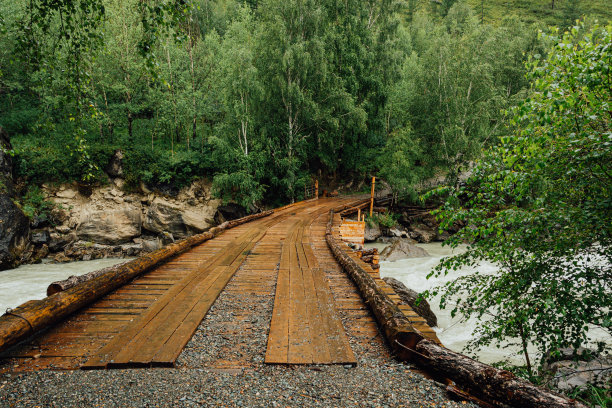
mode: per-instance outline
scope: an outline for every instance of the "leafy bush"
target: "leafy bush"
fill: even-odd
[[[43,221],[52,221],[52,211],[57,208],[61,208],[61,206],[45,199],[45,197],[41,190],[36,186],[31,186],[25,195],[22,200],[22,209],[25,215],[32,219],[36,217]]]
[[[381,213],[373,214],[372,217],[367,216],[366,221],[368,225],[372,226],[377,224],[383,227],[390,228],[394,227],[397,223],[399,216],[400,215],[392,213],[388,213],[380,214]]]

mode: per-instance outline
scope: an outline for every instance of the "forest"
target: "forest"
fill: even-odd
[[[368,188],[367,181],[374,175],[401,200],[415,202],[426,199],[442,204],[435,213],[443,229],[465,226],[447,242],[454,247],[470,242],[469,251],[441,263],[432,275],[488,260],[501,265],[500,276],[474,275],[448,285],[442,293],[460,297],[452,313],[481,317],[495,308],[497,318],[483,322],[475,347],[514,337],[522,346],[526,361],[523,375],[537,383],[537,363],[528,359],[527,344],[534,344],[542,354],[589,344],[588,329],[597,326],[610,333],[612,319],[609,300],[612,256],[611,188],[612,134],[610,129],[612,13],[606,1],[550,0],[531,1],[393,0],[54,0],[13,0],[0,3],[0,125],[11,138],[18,191],[26,202],[42,183],[75,182],[89,186],[109,183],[104,168],[118,149],[124,153],[126,189],[137,190],[144,186],[173,194],[196,179],[209,178],[216,196],[254,210],[304,199],[304,189],[318,179],[326,188],[354,192]],[[598,344],[600,351],[609,350],[611,344]]]
[[[335,1],[196,1],[175,7],[165,2],[143,9],[141,1],[86,1],[57,3],[9,1],[0,6],[2,34],[0,52],[0,124],[9,133],[17,157],[19,177],[29,186],[47,181],[104,182],[104,166],[116,148],[126,152],[127,184],[136,189],[140,183],[175,189],[200,176],[212,178],[219,196],[248,205],[259,203],[279,204],[300,198],[305,185],[317,177],[332,185],[355,185],[375,174],[390,183],[401,196],[414,196],[415,186],[437,174],[455,176],[488,145],[492,144],[506,131],[502,113],[524,97],[529,84],[525,77],[527,57],[545,53],[546,42],[537,36],[537,27],[510,13],[489,23],[465,2]],[[581,16],[565,2],[557,5],[558,23],[567,25]],[[51,6],[52,13],[41,12]]]

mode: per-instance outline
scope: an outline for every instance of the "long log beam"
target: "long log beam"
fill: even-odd
[[[508,405],[519,408],[586,408],[583,404],[534,385],[505,370],[500,370],[472,359],[459,353],[454,352],[425,338],[423,334],[414,328],[393,302],[378,286],[372,277],[354,260],[346,252],[349,248],[334,238],[332,231],[333,211],[331,211],[326,233],[326,240],[336,259],[356,284],[364,300],[370,307],[391,348],[398,359],[413,362],[439,377],[452,381],[467,393],[495,406]]]
[[[65,318],[74,312],[88,305],[103,296],[120,287],[139,275],[203,242],[213,238],[225,230],[259,218],[271,215],[275,211],[267,211],[238,219],[226,222],[203,233],[195,235],[128,262],[112,267],[94,279],[84,281],[64,291],[56,293],[41,300],[28,302],[6,313],[0,317],[0,352],[4,351],[34,334]]]

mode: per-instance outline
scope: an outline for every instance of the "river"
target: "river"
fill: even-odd
[[[427,244],[416,244],[430,253],[429,257],[402,259],[393,262],[381,261],[380,277],[391,277],[400,281],[410,288],[418,292],[422,292],[426,290],[450,281],[458,277],[472,273],[472,269],[467,268],[457,271],[452,271],[446,276],[426,278],[427,276],[443,257],[458,253],[464,249],[459,247],[454,253],[450,247],[444,246],[439,243],[431,243]],[[431,308],[438,318],[438,327],[434,329],[443,345],[457,352],[465,352],[464,347],[473,337],[473,333],[477,323],[476,318],[463,321],[458,317],[452,318],[449,309],[440,310],[439,305],[439,296],[429,300]],[[476,355],[477,359],[485,363],[491,363],[506,360],[511,364],[524,365],[523,357],[518,354],[519,349],[515,347],[500,349],[494,346],[481,348]],[[484,262],[479,267],[480,273],[493,273],[498,269],[495,265]],[[377,247],[381,251],[387,244],[366,244],[367,248]]]
[[[448,282],[458,277],[473,273],[474,269],[466,268],[456,271],[451,271],[445,276],[427,278],[427,276],[443,257],[459,253],[465,248],[457,248],[454,253],[451,248],[440,243],[416,244],[427,251],[431,255],[427,257],[403,259],[391,262],[381,261],[380,277],[392,277],[400,281],[413,290],[420,292]],[[443,345],[454,351],[465,352],[464,348],[469,341],[474,338],[474,333],[478,320],[473,318],[463,322],[457,315],[455,318],[451,317],[449,308],[443,310],[439,309],[439,296],[432,299],[428,299],[432,310],[438,318],[438,327],[434,329]],[[482,362],[489,364],[502,361],[515,365],[525,365],[524,357],[520,354],[520,346],[503,344],[501,348],[494,346],[483,347],[472,356]],[[589,335],[595,340],[612,341],[609,334],[600,328],[591,328]],[[495,273],[498,269],[494,264],[482,262],[478,269],[480,273]],[[533,362],[538,359],[539,355],[534,347],[527,347]],[[365,244],[367,248],[377,247],[380,251],[388,244],[379,244]]]
[[[0,316],[8,308],[14,308],[29,300],[45,298],[46,294],[46,289],[51,282],[64,279],[72,275],[79,275],[119,263],[124,262],[129,259],[111,258],[86,261],[79,261],[59,264],[47,263],[24,265],[12,270],[0,271]]]

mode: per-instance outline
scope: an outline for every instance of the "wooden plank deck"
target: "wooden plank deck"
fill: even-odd
[[[309,227],[315,217],[309,216],[297,220],[290,229],[283,244],[277,281],[275,300],[265,360],[269,364],[356,364],[356,359],[351,349],[343,326],[335,307],[328,283],[313,251],[309,237]]]
[[[381,353],[386,352],[376,323],[353,283],[336,262],[325,241],[325,231],[329,209],[354,204],[358,201],[350,198],[333,198],[300,203],[276,211],[273,215],[250,222],[226,231],[214,239],[203,243],[140,276],[39,335],[0,356],[0,370],[21,371],[44,369],[93,369],[129,367],[174,366],[177,359],[220,294],[230,282],[230,292],[244,300],[245,307],[262,296],[270,299],[268,310],[269,333],[252,334],[265,336],[260,356],[265,352],[264,362],[270,364],[357,364],[348,339],[362,348],[378,347]],[[377,271],[372,270],[371,274],[419,330],[434,341],[438,341],[434,333],[409,307],[399,304],[399,299],[379,277]],[[228,336],[236,335],[237,347],[246,340],[235,331],[245,328],[238,323],[247,317],[254,319],[253,311],[245,309],[235,316],[236,322],[216,328]],[[251,364],[233,350],[228,349],[217,355],[216,367],[239,367]],[[337,235],[340,223],[337,215],[333,229]],[[240,278],[232,280],[237,273]]]
[[[11,361],[11,370],[62,369],[155,366],[172,366],[219,294],[240,267],[246,264],[255,271],[276,274],[282,255],[284,245],[279,243],[286,237],[288,228],[298,222],[302,224],[299,234],[300,242],[290,251],[291,255],[284,262],[291,262],[301,267],[295,271],[296,277],[301,276],[302,288],[307,285],[314,296],[319,294],[311,289],[318,278],[316,269],[310,266],[313,258],[302,242],[304,227],[309,221],[332,208],[356,200],[352,199],[324,199],[314,202],[306,202],[282,209],[272,215],[226,231],[216,238],[200,245],[145,274],[90,305],[43,333],[0,356],[0,360]],[[319,316],[312,308],[312,300],[304,297],[303,302],[311,303],[311,314],[302,317],[318,320]],[[297,311],[291,325],[298,328],[301,318]],[[275,235],[266,237],[274,226],[283,224],[283,228],[276,229]],[[256,245],[263,242],[258,254],[250,253]],[[296,354],[301,350],[299,344],[291,344]],[[304,362],[314,361],[311,350]],[[302,265],[307,273],[304,281]],[[322,330],[313,326],[313,330]]]

